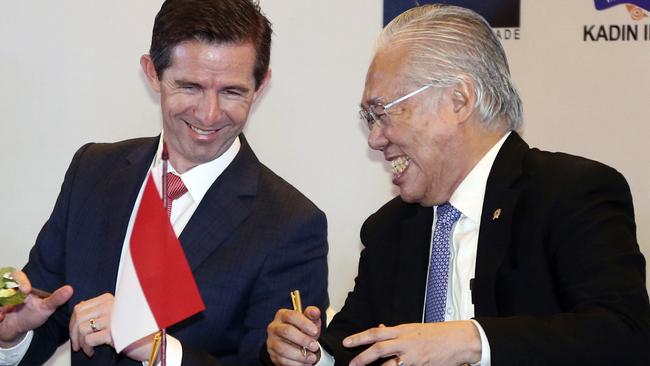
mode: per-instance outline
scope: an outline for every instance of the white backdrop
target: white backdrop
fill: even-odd
[[[26,0],[0,3],[0,121],[2,129],[0,140],[0,201],[4,204],[0,214],[1,265],[23,266],[40,227],[49,215],[67,166],[75,150],[87,141],[116,141],[124,138],[156,135],[160,128],[160,114],[156,96],[149,92],[139,69],[139,56],[148,49],[154,16],[163,1]],[[364,218],[394,195],[386,163],[367,149],[364,131],[356,115],[374,39],[381,28],[382,8],[381,0],[261,0],[262,7],[274,24],[274,43],[272,55],[273,82],[252,115],[246,133],[259,158],[313,200],[328,215],[330,250],[330,296],[333,307],[339,309],[353,283],[360,246],[358,231]],[[627,177],[634,195],[640,246],[647,258],[650,253],[650,162],[648,105],[650,101],[650,42],[583,42],[584,24],[649,24],[650,18],[634,22],[622,5],[599,13],[591,0],[570,1],[554,0],[542,1],[522,0],[520,39],[504,41],[516,82],[525,104],[524,137],[531,145],[590,157],[616,167]],[[50,365],[69,365],[67,352],[60,352]]]

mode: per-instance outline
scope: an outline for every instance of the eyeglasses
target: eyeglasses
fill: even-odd
[[[371,132],[376,122],[380,125],[386,124],[382,119],[387,117],[387,110],[404,101],[409,98],[414,96],[429,88],[433,86],[432,84],[427,84],[389,103],[385,104],[380,103],[380,102],[370,105],[368,109],[361,108],[359,112],[362,121],[366,122],[369,130]]]

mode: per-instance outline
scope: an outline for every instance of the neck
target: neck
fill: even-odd
[[[178,174],[182,174],[188,171],[193,168],[199,164],[183,161],[177,161],[179,160],[172,158],[174,157],[170,157],[169,161],[170,165],[174,167],[174,169]]]
[[[507,125],[501,121],[498,124],[499,128],[490,129],[485,127],[485,124],[479,121],[472,121],[465,124],[463,134],[463,162],[462,173],[453,188],[452,193],[463,180],[472,170],[476,165],[485,155],[509,130],[505,126]]]

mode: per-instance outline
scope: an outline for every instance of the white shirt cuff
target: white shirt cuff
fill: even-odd
[[[182,346],[180,341],[169,335],[166,336],[167,344],[167,354],[166,361],[168,366],[180,366],[182,361]],[[143,366],[148,366],[148,361],[142,361]],[[156,366],[160,365],[160,361],[156,362]],[[160,355],[157,359],[160,360]]]
[[[334,366],[335,361],[334,357],[327,352],[319,343],[320,351],[320,355],[321,353],[320,360],[313,366]]]
[[[0,366],[15,366],[22,360],[26,353],[31,343],[33,336],[33,331],[29,330],[26,335],[21,342],[10,348],[0,348]]]
[[[481,325],[474,319],[470,319],[476,327],[479,332],[481,340],[482,347],[481,356],[481,360],[477,363],[471,365],[473,366],[491,366],[491,355],[489,342],[485,333]]]

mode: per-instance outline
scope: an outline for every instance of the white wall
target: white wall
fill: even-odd
[[[156,134],[160,128],[159,106],[141,77],[138,58],[148,49],[153,19],[162,1],[26,0],[0,3],[0,121],[2,133],[0,140],[0,201],[4,203],[0,215],[1,265],[23,265],[36,235],[51,210],[69,160],[80,145],[89,141],[114,141],[130,137]],[[373,41],[381,27],[382,4],[380,0],[261,0],[261,5],[274,24],[273,82],[253,114],[246,133],[260,159],[307,195],[329,215],[330,252],[330,295],[333,307],[340,308],[353,283],[360,246],[357,233],[364,219],[394,194],[386,164],[366,147],[366,134],[356,115]],[[650,135],[648,108],[650,89],[650,42],[583,43],[582,24],[632,23],[623,6],[597,13],[591,0],[568,1],[556,0],[540,1],[522,0],[521,40],[504,41],[515,80],[525,104],[525,137],[531,145],[587,156],[616,167],[628,178],[635,200],[639,241],[646,256],[650,255],[650,150],[646,141]],[[64,352],[51,365],[70,364]]]

